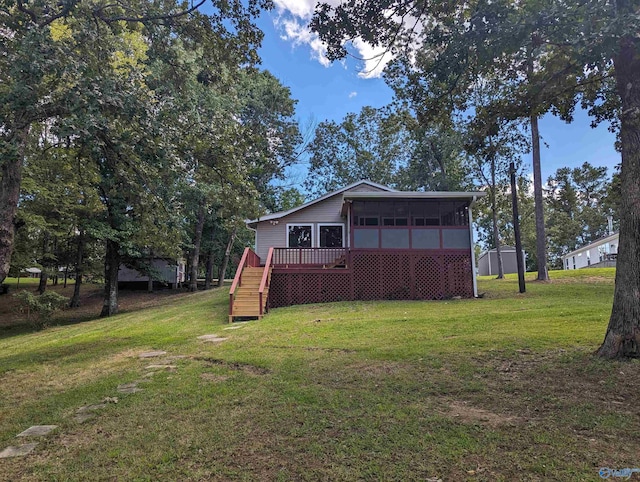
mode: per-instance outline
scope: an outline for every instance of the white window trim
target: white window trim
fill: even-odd
[[[314,228],[314,224],[312,223],[287,223],[286,226],[286,233],[285,231],[286,242],[287,248],[291,248],[291,246],[289,246],[289,228],[292,226],[307,226],[311,228],[311,247],[315,247],[316,246],[315,241]]]
[[[324,226],[342,226],[342,247],[345,248],[346,246],[346,242],[345,238],[346,234],[346,227],[344,223],[318,223],[317,226],[317,247],[320,247],[320,228]]]

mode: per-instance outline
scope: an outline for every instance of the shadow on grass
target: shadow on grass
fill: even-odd
[[[106,353],[111,353],[115,350],[131,347],[131,339],[126,338],[102,338],[96,341],[91,341],[81,342],[70,340],[67,345],[57,346],[49,346],[31,350],[16,355],[0,356],[0,373],[5,373],[13,370],[20,366],[20,370],[36,365],[40,365],[53,362],[57,365],[72,364],[91,358],[98,358],[102,356]]]
[[[132,313],[173,304],[192,294],[185,288],[180,289],[173,289],[159,290],[149,293],[144,290],[119,290],[119,310],[118,315]],[[74,325],[92,321],[99,319],[103,300],[103,289],[94,286],[91,290],[86,290],[81,299],[79,308],[67,308],[53,315],[48,327],[61,327]],[[0,340],[25,334],[38,332],[24,319],[20,318],[14,323],[0,326]],[[226,304],[228,300],[223,298],[224,309],[218,302],[214,302],[212,315],[218,316],[218,308],[220,308],[220,317],[227,316]],[[221,287],[213,287],[206,291],[212,294],[217,293],[221,290],[228,289],[228,282]],[[202,293],[206,290],[199,290],[198,293]]]

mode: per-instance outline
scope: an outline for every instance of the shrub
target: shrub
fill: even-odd
[[[41,330],[45,328],[49,325],[51,315],[56,311],[68,304],[69,299],[53,291],[48,291],[43,294],[38,296],[26,290],[22,290],[14,295],[20,303],[19,309],[21,313],[26,314],[26,319],[29,324],[37,330]]]

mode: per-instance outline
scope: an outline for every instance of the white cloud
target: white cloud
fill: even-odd
[[[392,59],[392,55],[383,47],[374,47],[366,43],[360,39],[355,39],[352,43],[354,47],[358,52],[360,58],[363,59],[364,65],[358,76],[362,78],[376,78],[381,76],[387,63]]]
[[[309,23],[312,17],[317,0],[274,0],[277,9],[278,17],[274,22],[275,27],[280,30],[282,39],[291,42],[294,47],[306,45],[310,48],[312,57],[320,62],[323,66],[328,67],[331,63],[327,57],[327,49],[325,44],[319,39],[318,35],[310,30]],[[363,66],[358,76],[362,78],[373,78],[381,76],[385,66],[392,59],[389,53],[384,53],[385,49],[381,47],[375,48],[359,39],[352,41],[355,55],[363,60]],[[326,1],[333,6],[339,5],[342,0],[330,0]]]
[[[308,24],[303,24],[294,18],[281,18],[276,21],[276,26],[283,30],[281,37],[284,41],[289,41],[295,46],[308,45],[311,50],[311,56],[320,62],[323,66],[328,67],[331,63],[327,57],[327,51],[326,47],[319,38],[317,34],[313,32],[309,29]]]
[[[356,97],[358,93],[355,91],[353,91],[348,94],[348,98],[351,98],[349,99]]]
[[[273,0],[279,13],[287,12],[292,15],[301,19],[310,20],[313,14],[315,6],[317,2],[316,0]],[[329,2],[332,3],[340,3],[338,2]]]

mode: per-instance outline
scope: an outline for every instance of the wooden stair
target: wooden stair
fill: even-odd
[[[245,267],[242,272],[241,283],[236,289],[230,316],[230,322],[236,317],[255,317],[261,319],[267,308],[269,278],[263,293],[263,300],[262,315],[260,308],[260,296],[259,291],[260,285],[264,272],[265,267]],[[270,279],[271,273],[270,267],[268,276]]]

